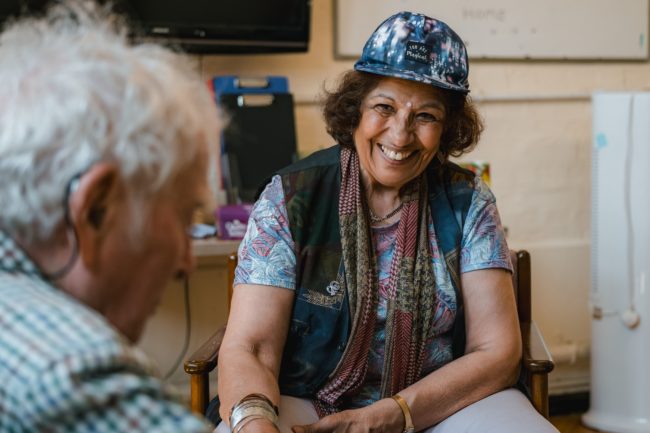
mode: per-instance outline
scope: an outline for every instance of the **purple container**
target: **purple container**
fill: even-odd
[[[238,205],[227,205],[219,207],[216,212],[216,219],[218,223],[218,237],[225,240],[240,239],[244,237],[246,230],[248,221],[252,208],[252,204],[240,204]]]

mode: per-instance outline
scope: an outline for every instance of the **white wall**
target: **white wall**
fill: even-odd
[[[646,62],[491,61],[471,61],[470,81],[472,95],[486,121],[486,130],[478,148],[464,159],[482,159],[491,163],[492,186],[496,195],[504,224],[508,227],[510,246],[531,250],[533,266],[533,313],[549,344],[561,360],[567,360],[567,348],[577,348],[578,355],[584,355],[590,339],[587,305],[589,288],[591,115],[590,93],[596,90],[647,90],[650,86],[650,65]],[[310,50],[307,54],[242,56],[207,56],[199,59],[204,78],[224,74],[247,75],[287,75],[296,103],[296,116],[299,151],[303,156],[333,143],[326,133],[316,100],[323,84],[331,85],[340,73],[352,67],[353,60],[335,60],[333,52],[332,0],[313,0],[312,25]],[[568,372],[572,367],[560,365],[551,378],[551,391],[563,392],[563,369]],[[587,377],[583,368],[581,379],[575,380],[577,388],[586,386]]]

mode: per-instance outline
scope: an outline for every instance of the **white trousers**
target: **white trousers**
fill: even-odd
[[[427,433],[559,433],[557,429],[537,412],[527,398],[519,391],[515,389],[508,389],[489,396],[457,412],[438,424],[422,431]],[[318,421],[317,413],[309,400],[286,396],[282,396],[280,404],[281,410],[279,421],[281,433],[292,433],[291,426],[310,424]],[[228,428],[222,421],[214,432],[219,433],[230,433]]]

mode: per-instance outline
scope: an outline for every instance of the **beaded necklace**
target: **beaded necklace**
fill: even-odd
[[[370,207],[369,206],[370,220],[372,224],[376,224],[384,221],[392,217],[398,213],[402,208],[404,203],[400,201],[400,204],[394,209],[382,217],[376,215]]]

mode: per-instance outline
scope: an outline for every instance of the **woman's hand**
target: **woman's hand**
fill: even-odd
[[[401,433],[404,428],[404,418],[401,410],[398,404],[391,399],[382,399],[364,408],[344,411],[327,416],[315,423],[309,425],[297,426],[292,427],[293,433],[366,433],[370,432],[377,433]]]

